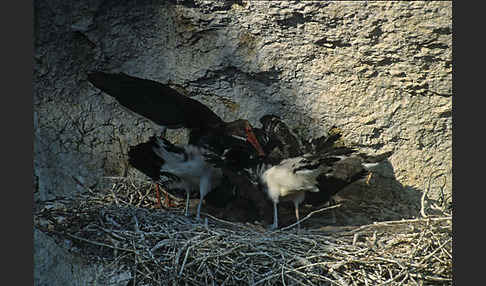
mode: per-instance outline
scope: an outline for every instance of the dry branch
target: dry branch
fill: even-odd
[[[199,222],[192,218],[183,216],[181,212],[150,208],[155,202],[149,192],[151,185],[144,182],[124,179],[114,180],[113,187],[105,191],[92,191],[79,199],[50,202],[36,213],[34,217],[36,227],[62,241],[71,240],[70,250],[99,263],[118,265],[120,269],[131,269],[132,282],[139,285],[344,285],[452,285],[452,216],[448,212],[440,216],[393,221],[385,221],[357,227],[346,227],[342,230],[330,233],[313,229],[303,229],[297,234],[289,227],[274,231],[268,231],[259,225],[230,222],[205,213],[206,222]],[[325,208],[309,214],[304,219],[330,208]]]

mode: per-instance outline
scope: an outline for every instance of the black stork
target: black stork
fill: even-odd
[[[167,85],[151,80],[139,78],[120,73],[93,72],[88,75],[88,80],[96,87],[116,99],[125,110],[148,119],[162,128],[162,135],[166,128],[175,129],[184,127],[190,130],[188,144],[208,148],[220,155],[225,152],[232,156],[232,161],[237,161],[243,156],[241,152],[227,151],[236,148],[247,150],[246,146],[249,142],[261,157],[265,154],[254,133],[251,125],[247,120],[241,119],[229,122],[224,121],[208,107],[200,102],[184,95]],[[158,190],[158,184],[156,184],[157,200],[160,206],[160,196]]]
[[[223,150],[227,147],[224,140],[229,136],[240,139],[247,140],[261,156],[265,155],[253,132],[251,124],[245,118],[229,122],[224,121],[207,106],[196,100],[181,94],[176,90],[167,85],[151,80],[139,78],[120,73],[93,72],[88,75],[88,79],[93,85],[114,98],[127,110],[150,120],[163,129],[175,129],[184,127],[190,129],[189,144],[198,146],[209,144],[214,149],[219,149]]]

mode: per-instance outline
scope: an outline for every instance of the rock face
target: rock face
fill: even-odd
[[[39,286],[62,285],[125,285],[130,277],[130,273],[107,265],[100,262],[88,262],[84,259],[68,251],[69,245],[63,245],[63,243],[54,241],[51,237],[45,235],[42,231],[34,230],[34,257],[35,261],[34,272],[34,285]],[[64,244],[68,244],[67,240]]]
[[[226,120],[244,117],[258,127],[258,118],[269,113],[279,115],[303,136],[319,136],[335,125],[342,131],[346,144],[372,154],[393,150],[388,166],[378,172],[370,192],[349,192],[350,197],[371,201],[375,200],[392,201],[394,213],[403,217],[417,215],[420,193],[428,188],[430,198],[438,199],[441,192],[452,195],[452,3],[436,1],[410,2],[244,1],[103,1],[99,0],[71,2],[51,0],[35,2],[34,129],[34,170],[36,185],[35,200],[45,200],[60,196],[70,196],[102,182],[102,176],[123,176],[132,172],[127,163],[127,147],[148,139],[154,129],[151,123],[126,113],[112,99],[95,88],[87,80],[86,73],[95,70],[119,72],[177,85],[182,92],[205,103]],[[37,251],[35,256],[37,268],[50,259]],[[185,140],[185,131],[174,131],[170,134],[181,143]]]

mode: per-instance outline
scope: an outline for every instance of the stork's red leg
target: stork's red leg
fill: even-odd
[[[172,203],[169,196],[168,197],[168,193],[169,192],[165,191],[165,205],[170,208],[170,207],[174,207],[178,205]]]
[[[172,207],[173,206],[170,201],[170,199],[168,195],[168,193],[166,190],[165,195],[165,200],[164,204],[168,207]]]
[[[155,185],[156,195],[157,202],[156,204],[156,208],[161,208],[161,203],[159,189],[159,185],[157,184]]]
[[[164,191],[165,195],[164,202],[164,206],[169,207],[175,207],[176,205],[172,203],[168,195],[168,192],[166,191]],[[156,196],[157,200],[156,207],[159,208],[161,207],[161,200],[160,195],[159,186],[160,185],[156,184]]]

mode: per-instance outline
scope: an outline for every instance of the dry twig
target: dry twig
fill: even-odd
[[[450,285],[452,281],[452,214],[405,220],[379,222],[331,233],[315,230],[303,230],[298,234],[287,231],[292,225],[277,231],[266,231],[260,226],[225,221],[208,214],[207,224],[198,222],[175,211],[155,210],[147,207],[154,203],[148,200],[147,191],[150,185],[143,182],[125,179],[116,181],[107,192],[94,192],[78,200],[60,200],[42,208],[34,217],[37,228],[63,241],[68,240],[72,241],[71,251],[75,251],[88,259],[93,259],[99,263],[118,265],[120,269],[131,269],[132,281],[140,285],[172,285],[176,284],[189,285],[410,285]],[[338,206],[310,212],[301,222],[313,215]]]

